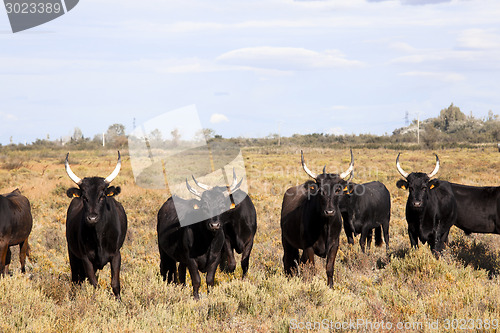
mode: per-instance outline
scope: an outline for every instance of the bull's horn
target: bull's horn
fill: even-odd
[[[317,175],[316,175],[308,169],[304,161],[303,151],[301,149],[301,160],[302,166],[304,170],[306,173],[307,174],[314,179],[316,179]]]
[[[193,194],[201,198],[201,193],[200,193],[189,185],[187,178],[186,179],[186,186],[189,191]]]
[[[354,162],[352,148],[350,150],[351,158],[351,162],[349,167],[344,173],[340,174],[340,176],[339,177],[343,179],[350,175],[351,173],[354,169]]]
[[[409,173],[405,172],[401,167],[399,161],[399,157],[401,153],[399,153],[396,160],[396,166],[399,173],[406,179],[408,177]]]
[[[68,160],[69,155],[69,151],[66,156],[65,164],[65,168],[68,175],[70,179],[78,185],[80,185],[82,180],[77,176],[73,172],[70,167]]]
[[[326,164],[323,169],[323,174],[326,174]]]
[[[230,193],[234,193],[235,191],[239,189],[242,183],[244,178],[242,177],[240,181],[238,183],[237,180],[236,174],[234,169],[233,167],[233,182],[231,186],[230,187],[229,191]]]
[[[121,167],[121,156],[119,150],[118,152],[118,159],[117,164],[114,170],[109,176],[105,178],[105,182],[109,184],[110,183],[116,178],[120,171]]]
[[[192,175],[192,179],[193,179],[196,185],[204,190],[210,190],[213,188],[209,186],[199,182],[195,179],[194,175]]]
[[[440,165],[440,162],[437,154],[435,154],[436,158],[436,165],[434,170],[429,174],[428,175],[429,179],[430,178],[434,176],[438,173]]]

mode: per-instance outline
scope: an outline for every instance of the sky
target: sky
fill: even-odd
[[[362,133],[385,134],[405,125],[405,112],[411,119],[435,117],[452,103],[468,115],[485,118],[489,110],[500,114],[500,0],[247,0],[181,1],[159,0],[82,0],[72,11],[46,24],[18,33],[12,33],[5,9],[0,7],[0,144],[32,142],[39,138],[55,139],[73,134],[77,126],[87,138],[106,131],[111,124],[118,123],[125,125],[127,132],[161,114],[190,105],[196,106],[203,127],[210,128],[224,137],[263,137],[273,133],[289,136],[295,133],[357,134]]]

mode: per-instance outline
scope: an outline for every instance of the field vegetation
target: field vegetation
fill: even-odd
[[[474,320],[475,326],[500,319],[500,235],[466,235],[454,226],[450,232],[450,243],[438,261],[425,245],[416,250],[410,248],[405,217],[406,192],[395,187],[399,176],[394,161],[399,150],[354,148],[355,182],[382,181],[391,193],[390,251],[386,254],[385,247],[373,248],[363,255],[358,244],[349,246],[343,233],[335,267],[333,289],[326,287],[325,261],[319,258],[314,266],[302,267],[297,277],[289,278],[283,274],[280,222],[282,196],[285,190],[308,179],[300,165],[300,145],[287,144],[281,147],[248,147],[242,149],[251,197],[257,209],[258,227],[247,277],[242,281],[240,264],[233,275],[217,271],[215,287],[208,293],[203,280],[199,302],[192,299],[190,281],[187,287],[165,284],[160,277],[156,230],[156,213],[169,195],[168,191],[144,189],[135,184],[127,151],[122,149],[123,168],[113,184],[122,186],[122,193],[117,197],[128,213],[128,233],[122,251],[122,302],[116,301],[111,291],[109,266],[99,273],[99,288],[95,289],[88,283],[72,286],[65,236],[66,210],[70,201],[65,192],[73,184],[64,171],[64,159],[68,148],[33,146],[23,148],[8,146],[0,147],[0,192],[5,193],[19,188],[31,201],[34,224],[30,238],[31,250],[26,274],[19,273],[18,248],[13,249],[11,273],[0,279],[0,332],[7,332],[282,332],[307,329],[306,322],[321,323],[310,329],[340,328],[339,324],[362,324],[354,329],[345,325],[343,331],[370,332],[377,323],[391,323],[394,332],[398,323],[403,323],[405,332],[436,332],[431,325],[439,324],[438,331],[443,331],[447,320]],[[478,147],[429,150],[405,150],[399,159],[405,170],[430,172],[434,167],[434,151],[441,159],[440,179],[472,185],[499,185],[500,156],[495,143]],[[109,175],[116,163],[116,150],[96,148],[71,150],[72,169],[79,176]],[[348,145],[337,148],[304,148],[309,169],[319,173],[325,163],[330,173],[346,169],[349,162]]]

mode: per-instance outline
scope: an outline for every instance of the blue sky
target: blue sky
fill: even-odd
[[[196,105],[203,125],[226,137],[261,137],[280,130],[283,135],[298,133],[363,133],[384,134],[404,125],[405,110],[414,119],[419,112],[421,119],[435,116],[452,102],[468,114],[483,118],[490,110],[500,114],[500,1],[492,0],[333,0],[329,1],[255,0],[238,1],[82,0],[72,11],[50,23],[13,35],[4,9],[0,7],[0,143],[7,144],[11,136],[15,142],[30,142],[48,135],[53,139],[72,134],[78,126],[86,137],[105,131],[112,123],[123,123],[129,132],[133,130],[133,119],[139,124],[163,113],[189,105]]]

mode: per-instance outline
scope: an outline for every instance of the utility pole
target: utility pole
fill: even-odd
[[[278,146],[280,146],[281,140],[281,121],[279,121],[278,134]]]
[[[419,124],[420,124],[419,120],[420,112],[418,112],[417,115],[417,142],[419,145],[420,141],[419,139],[420,135],[420,129]]]

